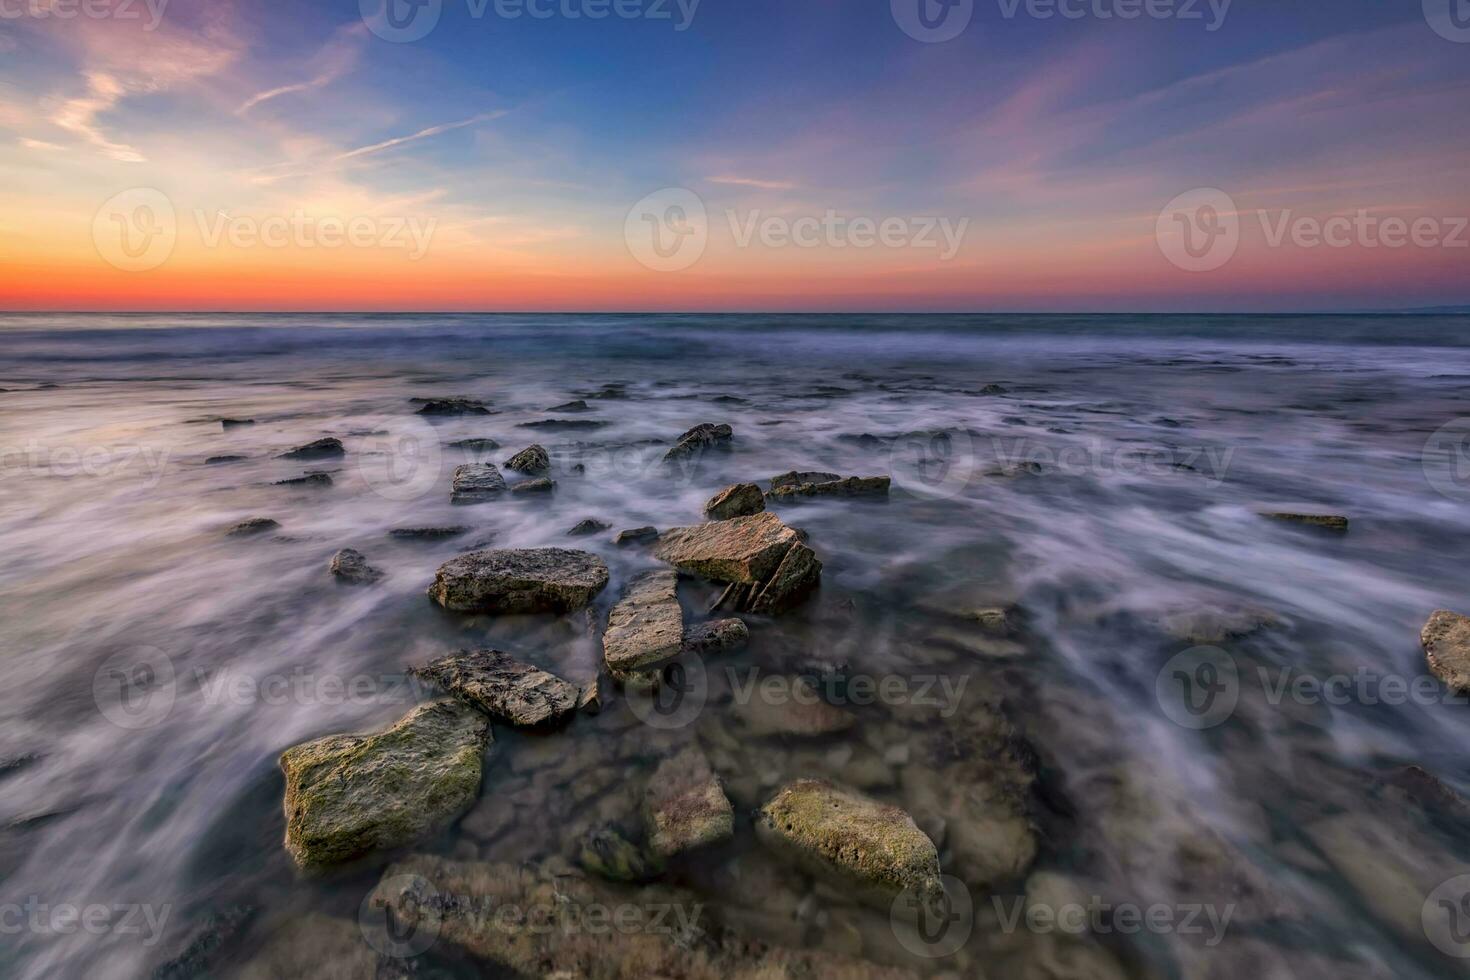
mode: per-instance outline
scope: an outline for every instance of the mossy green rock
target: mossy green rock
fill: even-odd
[[[798,780],[783,787],[762,809],[755,827],[762,842],[815,876],[854,893],[859,899],[886,909],[899,894],[911,888],[919,895],[935,895],[940,891],[938,849],[904,810],[836,787],[824,780]]]
[[[468,809],[479,795],[484,748],[490,740],[489,721],[483,714],[450,698],[420,705],[383,733],[332,735],[290,748],[279,759],[285,777],[286,848],[303,869],[315,871],[358,858],[375,850],[399,847],[447,826]]]
[[[578,858],[579,865],[588,872],[613,882],[636,883],[647,881],[656,877],[663,871],[663,861],[656,856],[649,854],[625,838],[615,828],[607,827],[591,832],[583,838]]]

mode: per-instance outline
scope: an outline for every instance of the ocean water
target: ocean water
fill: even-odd
[[[281,750],[318,735],[383,728],[432,693],[404,680],[403,669],[462,646],[496,646],[575,681],[596,675],[601,647],[583,617],[457,617],[424,597],[437,566],[471,547],[581,547],[606,559],[613,579],[594,605],[599,623],[632,575],[656,564],[647,549],[613,544],[619,528],[690,525],[721,486],[799,469],[895,478],[888,501],[824,500],[777,510],[806,533],[825,566],[820,592],[788,616],[750,619],[751,646],[703,663],[708,689],[677,724],[650,724],[607,682],[604,710],[556,732],[524,734],[497,725],[477,808],[418,849],[463,860],[533,865],[574,859],[582,834],[608,823],[637,838],[642,791],[659,761],[687,743],[705,749],[736,808],[735,839],[673,863],[663,877],[702,905],[708,930],[932,974],[1045,977],[1450,976],[1465,968],[1454,920],[1468,884],[1470,831],[1450,791],[1469,790],[1470,705],[1428,676],[1417,633],[1433,609],[1470,609],[1470,317],[694,316],[5,315],[0,323],[0,871],[0,974],[24,978],[143,976],[177,955],[213,913],[246,905],[254,912],[200,976],[268,976],[280,957],[311,958],[311,928],[350,924],[393,854],[323,877],[300,876],[283,850]],[[787,779],[824,776],[913,812],[972,901],[973,935],[950,955],[912,949],[884,912],[859,906],[785,865],[751,835],[751,814]],[[991,816],[981,804],[936,821],[923,814],[937,779],[985,778],[960,733],[992,716],[1009,720],[1032,782],[1022,799],[1036,855],[1017,875],[979,882],[972,838]],[[820,736],[761,730],[742,709],[751,678],[788,678],[815,665],[848,676],[824,695],[854,717],[846,731]],[[457,508],[447,490],[456,464],[501,460],[536,441],[552,453],[557,493]],[[1045,907],[1061,881],[1082,907],[1105,907],[1082,933],[1009,918],[1022,894]],[[680,433],[702,421],[734,426],[731,451],[671,471],[658,460]],[[378,957],[378,975],[478,976],[482,968],[443,941],[410,961]],[[330,555],[350,546],[386,574],[375,586],[340,587],[327,572]],[[425,420],[410,399],[452,394],[486,400],[494,415]],[[327,435],[346,443],[344,459],[298,464],[278,454]],[[1281,511],[1349,516],[1345,535],[1265,518]],[[1013,631],[999,638],[953,610],[1009,607]],[[462,536],[426,542],[390,538],[390,528],[468,525]],[[680,586],[688,620],[700,619],[716,590],[693,579]],[[254,516],[279,521],[277,533],[234,539],[225,530]],[[1128,929],[1128,908],[1165,908],[1171,924]],[[954,738],[955,768],[930,772],[936,738]],[[276,486],[313,469],[331,473],[330,488]],[[565,532],[587,516],[611,525],[606,534],[570,539]],[[104,906],[91,930],[50,913]],[[856,697],[852,677],[890,683],[881,697]],[[468,437],[496,440],[495,451],[451,448]],[[549,419],[575,420],[580,428],[526,428]],[[588,412],[550,411],[581,397]]]

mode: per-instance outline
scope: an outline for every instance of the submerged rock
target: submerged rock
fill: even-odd
[[[711,520],[722,520],[755,514],[765,510],[765,499],[759,487],[752,483],[744,483],[730,486],[722,490],[708,501],[704,507],[704,515]]]
[[[428,416],[460,416],[473,415],[484,416],[493,414],[483,401],[460,397],[453,398],[418,400],[422,406],[416,414]]]
[[[645,793],[644,811],[652,852],[663,858],[669,858],[689,850],[728,839],[733,835],[733,808],[703,753],[693,746],[661,763],[651,778]]]
[[[1438,610],[1431,615],[1421,631],[1421,643],[1431,672],[1448,686],[1458,691],[1470,691],[1470,618],[1447,610]]]
[[[511,493],[524,495],[542,493],[551,493],[555,491],[557,485],[555,481],[548,478],[543,477],[517,483],[511,487]]]
[[[252,426],[257,424],[255,419],[230,418],[221,418],[220,422],[223,429],[228,429],[237,427]]]
[[[634,544],[643,544],[652,542],[660,536],[656,527],[650,526],[639,527],[618,532],[613,542],[620,546],[628,546]]]
[[[522,423],[518,427],[550,431],[562,431],[591,430],[605,427],[611,423],[602,420],[586,419],[549,419]]]
[[[843,478],[839,474],[820,471],[790,471],[771,478],[770,482],[772,491],[790,487],[797,487],[807,484],[821,484],[839,481]]]
[[[458,504],[471,504],[480,503],[493,499],[506,489],[505,480],[497,468],[491,463],[473,463],[459,466],[454,470],[451,494],[451,502]]]
[[[1305,525],[1344,533],[1349,527],[1349,521],[1347,517],[1336,515],[1305,514],[1280,512],[1270,512],[1260,515],[1269,519]]]
[[[583,412],[591,410],[584,399],[577,399],[552,407],[547,411],[574,412]]]
[[[273,519],[265,518],[250,518],[235,525],[226,532],[228,536],[235,537],[253,536],[280,529],[281,525]]]
[[[761,810],[755,827],[762,842],[809,873],[886,910],[907,889],[924,898],[941,892],[938,852],[934,844],[902,809],[838,788],[825,781],[807,779],[786,784]]]
[[[610,528],[608,524],[594,518],[588,518],[581,521],[567,532],[568,536],[588,536],[597,534]]]
[[[441,566],[427,594],[439,604],[452,611],[511,614],[571,612],[584,607],[607,585],[609,574],[605,562],[591,553],[555,548],[479,551],[460,556]]]
[[[332,557],[329,568],[332,574],[336,579],[347,584],[371,584],[383,578],[383,573],[370,565],[364,555],[354,549],[347,548],[339,551]]]
[[[1282,626],[1282,621],[1270,612],[1246,607],[1228,606],[1217,608],[1180,608],[1167,611],[1157,616],[1154,622],[1162,632],[1179,641],[1194,644],[1217,644],[1252,635],[1265,630]]]
[[[508,469],[530,475],[540,475],[550,470],[550,457],[546,449],[538,444],[534,444],[505,461],[503,465]]]
[[[312,472],[299,477],[276,481],[273,485],[278,486],[323,488],[333,486],[334,482],[330,474],[323,472]]]
[[[215,966],[221,949],[232,942],[250,922],[255,912],[254,907],[242,905],[211,913],[195,931],[186,947],[152,972],[152,980],[198,980],[217,973]]]
[[[677,572],[670,570],[656,570],[641,574],[630,582],[623,596],[610,612],[603,640],[605,663],[615,677],[661,663],[681,653],[684,635],[682,610],[677,597]]]
[[[577,861],[581,867],[590,873],[613,882],[633,884],[649,881],[659,876],[663,870],[663,862],[656,856],[648,854],[621,835],[616,828],[606,827],[588,833],[582,840]]]
[[[338,438],[323,438],[281,454],[278,458],[298,460],[317,460],[335,458],[340,458],[345,455],[345,449],[342,442]]]
[[[579,692],[573,685],[539,668],[517,661],[501,651],[486,649],[473,651],[462,650],[421,667],[412,668],[409,673],[438,685],[447,692],[481,709],[495,719],[515,726],[534,727],[558,721],[578,708]]]
[[[736,702],[732,709],[745,734],[757,738],[776,736],[793,737],[815,737],[840,733],[852,728],[856,720],[854,714],[826,702],[807,680],[800,677],[766,677],[758,679],[751,676],[751,697]]]
[[[442,526],[440,527],[416,527],[394,528],[389,531],[390,536],[397,539],[408,540],[428,541],[449,539],[460,536],[469,532],[471,528],[467,526]]]
[[[703,423],[692,428],[679,437],[676,443],[665,455],[666,460],[696,458],[709,450],[727,448],[733,438],[733,428],[727,424],[719,424]]]
[[[749,641],[749,629],[742,620],[733,617],[724,619],[704,622],[687,627],[684,632],[683,651],[701,654],[742,649]]]
[[[205,459],[205,465],[219,465],[245,461],[247,457],[240,455],[222,455],[218,456],[212,456]]]
[[[774,487],[768,495],[774,500],[790,500],[825,496],[836,497],[888,497],[892,478],[886,476],[865,478],[853,477],[823,482],[814,482]]]
[[[449,443],[448,447],[476,451],[492,451],[500,448],[501,444],[496,440],[489,438],[468,438]]]
[[[449,825],[473,805],[479,790],[484,749],[490,738],[488,720],[480,713],[450,698],[420,705],[385,732],[363,735],[333,735],[290,748],[279,758],[286,780],[284,808],[287,822],[285,846],[302,869],[317,870],[363,856],[373,851],[402,846]]]

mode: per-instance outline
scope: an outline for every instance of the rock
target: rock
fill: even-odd
[[[550,458],[546,449],[538,444],[534,444],[511,457],[502,464],[508,469],[532,475],[539,475],[550,470]]]
[[[233,537],[241,537],[257,535],[277,530],[282,526],[277,521],[267,518],[251,518],[236,524],[227,531],[227,535]]]
[[[1470,691],[1470,618],[1447,610],[1438,610],[1431,615],[1421,631],[1421,642],[1431,672],[1448,686],[1456,691]]]
[[[941,892],[939,860],[936,846],[903,810],[835,787],[826,781],[805,779],[786,784],[761,810],[755,826],[761,841],[811,874],[885,910],[907,889],[926,899]]]
[[[281,454],[278,458],[298,460],[318,460],[336,458],[341,458],[346,453],[343,444],[338,438],[323,438]]]
[[[330,571],[337,580],[349,584],[371,584],[380,580],[384,576],[381,571],[369,565],[364,555],[352,548],[339,550],[330,561]]]
[[[449,539],[463,535],[472,529],[467,526],[443,526],[441,527],[408,527],[391,529],[388,534],[394,538],[404,540],[429,541]]]
[[[682,611],[677,596],[677,572],[670,570],[656,570],[641,574],[630,582],[623,596],[611,611],[603,638],[605,664],[615,677],[658,664],[677,656],[681,652],[684,632]]]
[[[757,590],[753,590],[748,600],[748,607],[751,612],[764,615],[776,615],[794,606],[818,585],[822,566],[814,552],[803,544],[797,544],[790,549],[774,574]]]
[[[1276,512],[1270,512],[1260,515],[1274,520],[1301,524],[1338,532],[1346,532],[1349,527],[1349,521],[1347,517],[1336,515],[1322,515]]]
[[[733,428],[727,424],[717,424],[703,423],[692,428],[683,434],[676,443],[665,455],[666,460],[697,458],[707,451],[719,448],[728,448],[733,436]]]
[[[490,738],[488,721],[482,714],[450,698],[420,705],[386,731],[367,735],[332,735],[288,749],[279,760],[287,781],[284,806],[287,823],[285,846],[302,869],[317,870],[366,855],[374,850],[396,848],[448,826],[474,803],[479,791],[484,749]]]
[[[591,410],[585,400],[577,399],[549,408],[548,411],[557,412],[582,412]]]
[[[733,808],[703,753],[693,746],[661,763],[651,778],[645,793],[644,810],[651,850],[661,858],[669,858],[692,849],[729,839],[733,833]]]
[[[473,415],[484,416],[492,414],[488,407],[482,401],[459,397],[453,398],[420,400],[422,405],[417,414],[428,416],[460,416]]]
[[[599,678],[594,676],[583,683],[578,693],[577,709],[589,715],[596,715],[600,713],[602,706]]]
[[[541,430],[556,431],[591,430],[605,427],[611,423],[605,421],[588,419],[549,419],[537,421],[520,423],[519,427]]]
[[[335,485],[330,474],[322,472],[313,472],[302,476],[274,482],[274,486],[325,488]]]
[[[588,872],[613,882],[634,884],[649,881],[659,876],[663,870],[663,862],[655,856],[649,855],[626,839],[615,828],[605,827],[589,833],[583,838],[579,849],[578,864]]]
[[[472,463],[459,466],[454,470],[451,494],[451,502],[457,504],[472,504],[481,503],[493,499],[506,489],[506,484],[501,474],[494,464],[486,463]]]
[[[615,544],[625,547],[634,544],[642,544],[649,543],[657,539],[660,535],[656,527],[649,526],[627,529],[619,532],[614,539]]]
[[[1218,644],[1252,635],[1267,629],[1281,627],[1282,621],[1272,613],[1252,608],[1231,606],[1218,608],[1182,608],[1166,611],[1155,618],[1154,623],[1160,630],[1178,641],[1193,644]]]
[[[722,520],[755,514],[765,510],[764,496],[758,486],[752,483],[743,483],[728,487],[718,493],[705,504],[704,515],[711,520]]]
[[[684,632],[683,651],[704,654],[742,649],[749,641],[749,629],[743,621],[737,618],[728,618],[701,623],[687,627]]]
[[[800,677],[750,677],[750,697],[743,701],[737,700],[732,710],[747,735],[758,738],[775,736],[814,737],[839,733],[851,729],[856,719],[852,714],[825,701],[809,682]]]
[[[992,383],[986,385],[980,390],[980,394],[985,395],[1003,395],[1008,393],[1008,390],[1001,385]]]
[[[774,487],[768,496],[777,500],[790,500],[824,496],[839,497],[887,497],[890,491],[891,477],[884,476],[864,478],[853,477],[831,481]]]
[[[539,549],[478,551],[460,556],[441,566],[428,593],[431,598],[452,611],[507,614],[564,613],[583,608],[607,585],[609,574],[606,564],[596,556],[585,552],[554,548]]]
[[[223,418],[219,420],[223,429],[228,429],[236,427],[252,426],[256,424],[256,420],[252,419]]]
[[[153,971],[151,980],[196,980],[208,977],[215,973],[214,966],[220,949],[236,937],[250,921],[256,910],[250,906],[234,906],[223,911],[211,913],[195,932],[185,948]]]
[[[511,487],[512,493],[524,495],[542,493],[551,493],[555,491],[557,485],[555,481],[548,478],[543,477],[531,480],[519,482]]]
[[[655,555],[687,572],[716,581],[733,584],[715,607],[771,614],[784,611],[797,603],[818,584],[822,565],[813,552],[800,542],[800,535],[770,512],[672,530],[662,535]]]
[[[557,722],[578,707],[579,691],[573,685],[539,668],[517,661],[501,651],[484,649],[473,651],[462,650],[422,667],[411,668],[410,674],[436,684],[447,692],[481,709],[498,721],[521,727],[533,727]]]
[[[567,532],[568,536],[590,536],[609,529],[610,525],[593,518],[588,518],[581,521]]]
[[[449,443],[448,447],[476,451],[488,451],[499,449],[501,445],[498,441],[488,438],[469,438]]]
[[[205,465],[218,465],[244,461],[248,458],[241,455],[222,455],[220,456],[213,456],[206,458]]]
[[[772,491],[789,487],[797,487],[807,484],[821,484],[839,481],[843,478],[838,474],[819,471],[792,471],[773,477],[770,482]]]

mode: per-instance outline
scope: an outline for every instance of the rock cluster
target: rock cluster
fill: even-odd
[[[661,535],[655,555],[685,572],[730,585],[716,607],[773,615],[795,606],[819,583],[822,566],[812,550],[801,543],[798,533],[770,512],[670,530]]]

